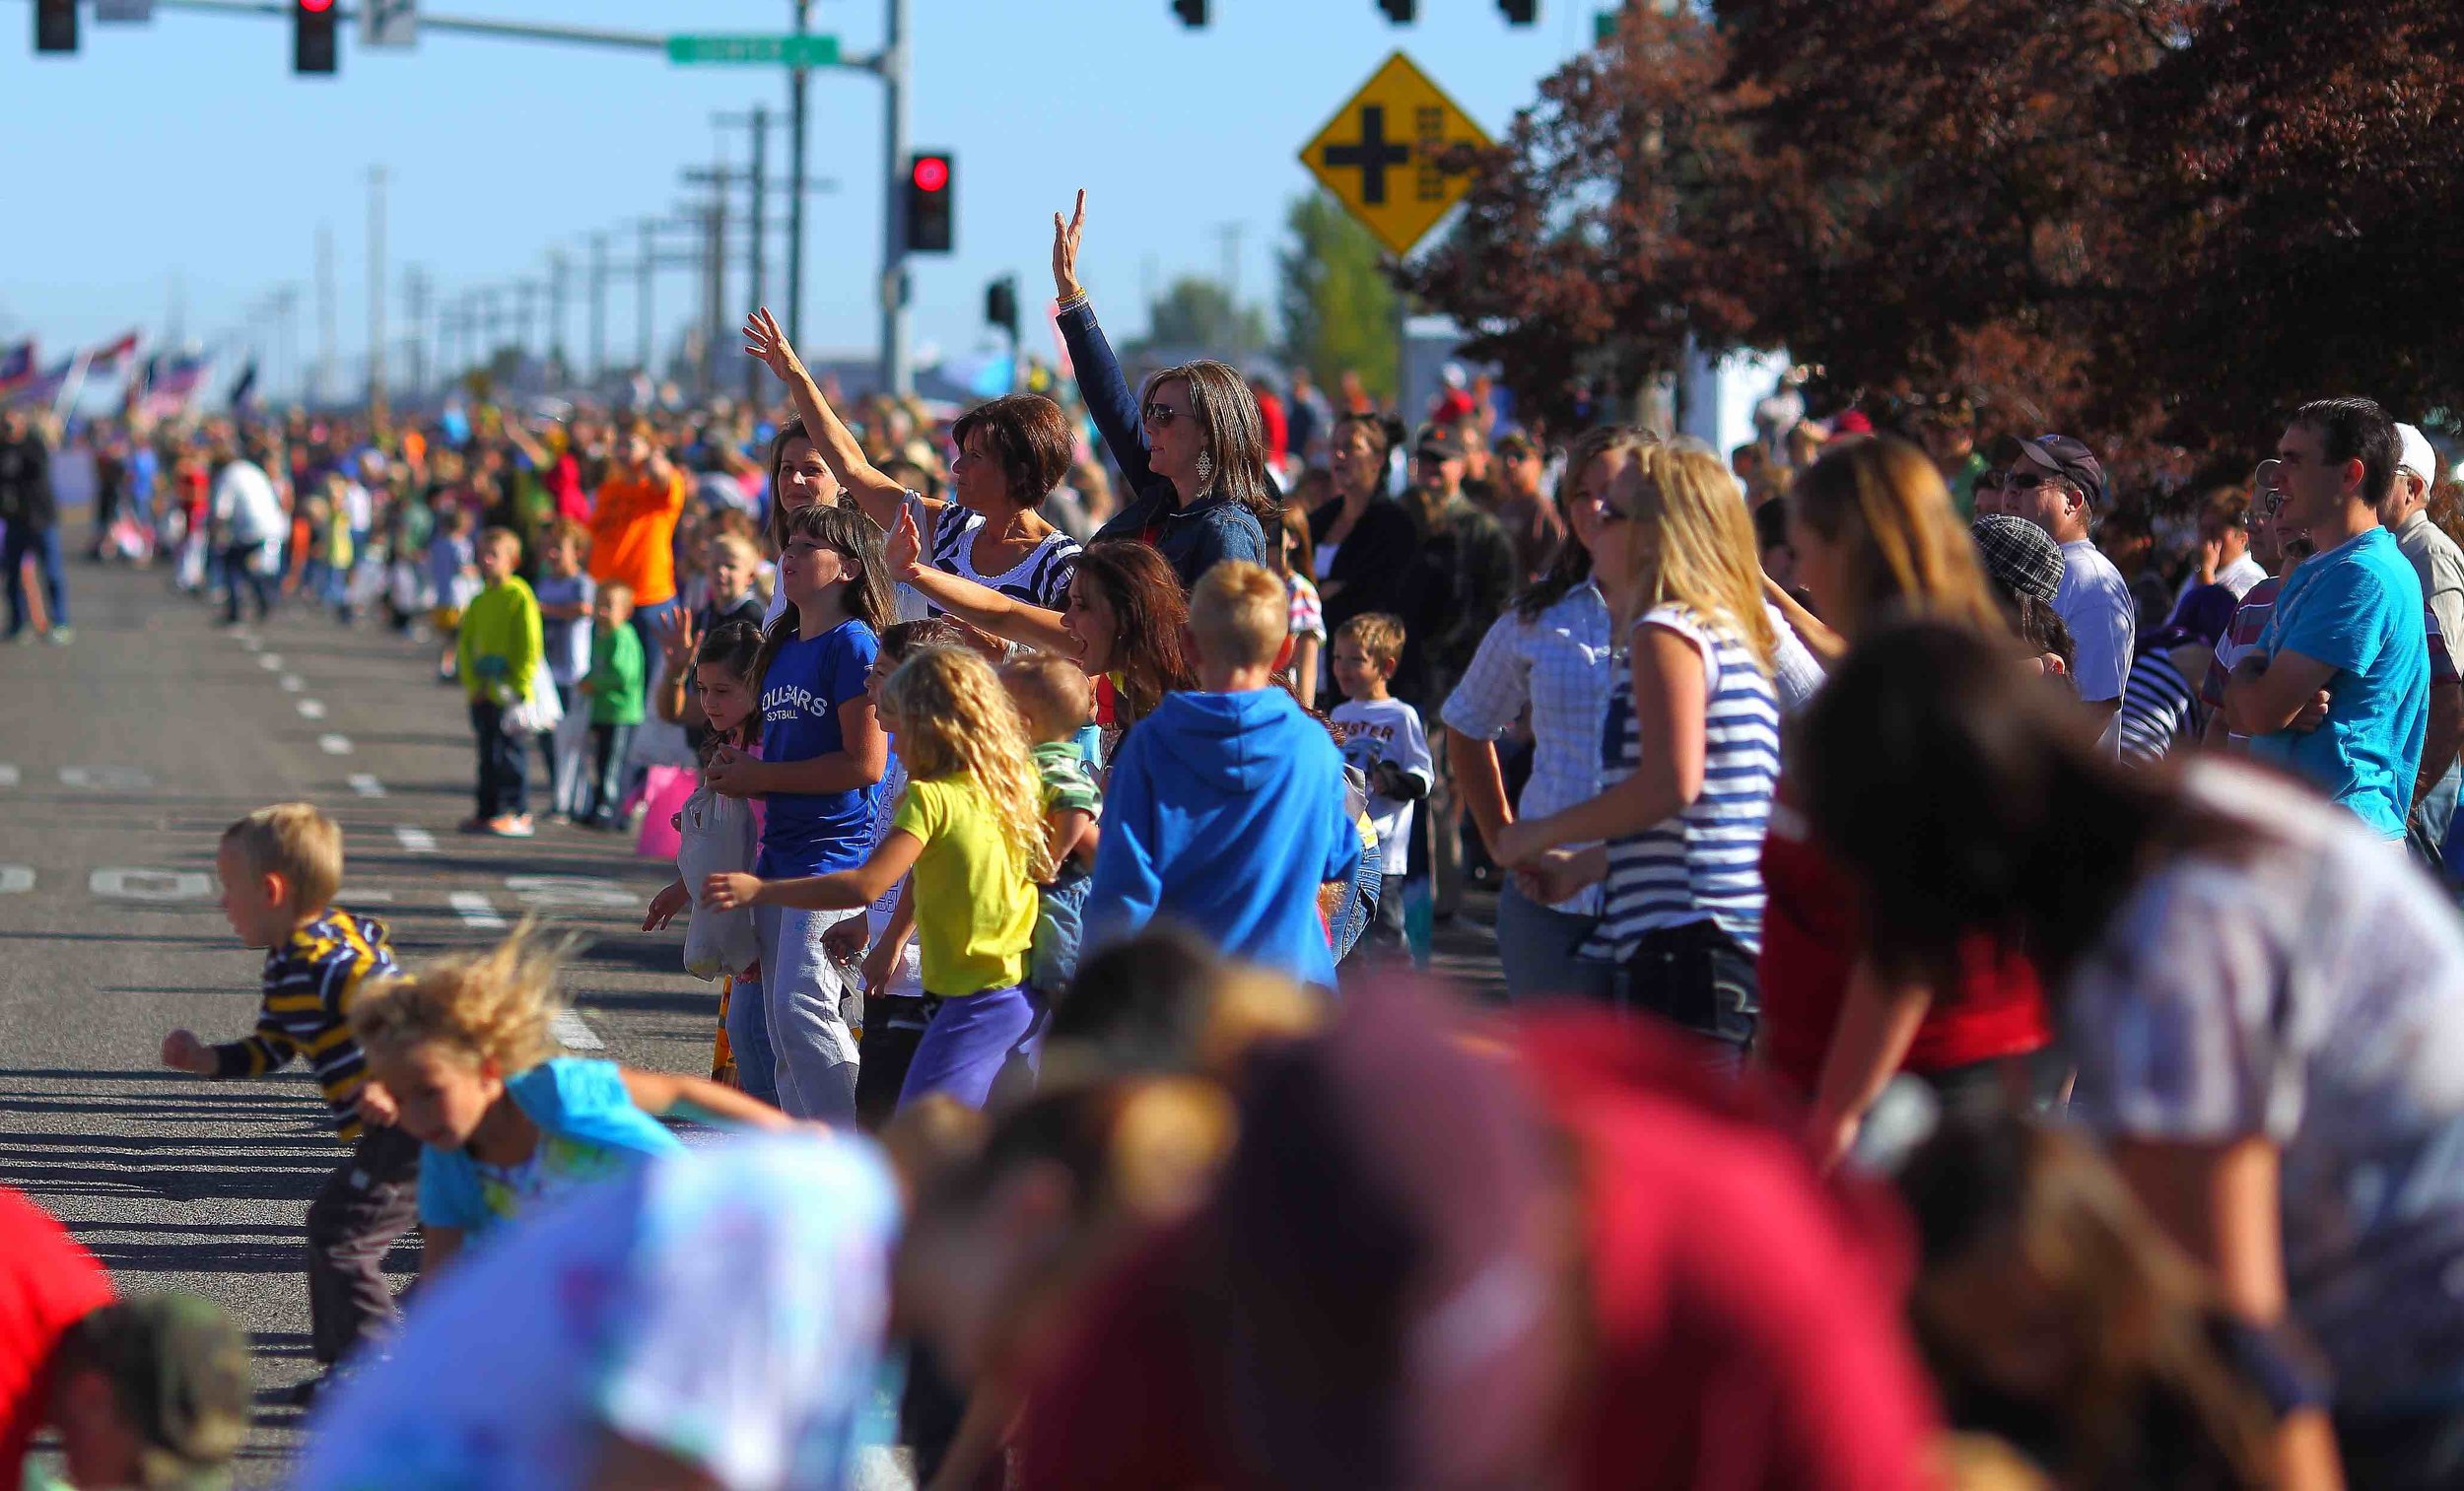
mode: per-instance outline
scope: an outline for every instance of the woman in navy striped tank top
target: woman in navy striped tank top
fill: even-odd
[[[1603,793],[1557,813],[1512,825],[1500,837],[1499,851],[1543,899],[1558,902],[1594,880],[1604,884],[1603,917],[1581,952],[1617,965],[1619,1002],[1660,1015],[1711,1044],[1716,1064],[1735,1066],[1752,1040],[1759,1005],[1752,968],[1765,897],[1758,862],[1779,764],[1779,709],[1769,670],[1777,639],[1764,605],[1751,524],[1725,466],[1707,449],[1690,443],[1642,449],[1615,484],[1593,554],[1627,654],[1603,721]],[[1604,840],[1600,847],[1570,851],[1557,847]]]

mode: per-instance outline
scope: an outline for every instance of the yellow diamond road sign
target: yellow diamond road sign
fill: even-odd
[[[1406,55],[1396,52],[1300,153],[1303,165],[1392,252],[1403,257],[1470,188],[1469,176],[1443,169],[1449,149],[1462,145],[1488,146],[1491,140]]]

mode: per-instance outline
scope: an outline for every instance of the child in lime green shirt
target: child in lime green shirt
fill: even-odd
[[[526,735],[509,726],[508,716],[543,675],[542,618],[533,592],[515,572],[520,552],[519,540],[510,529],[486,529],[475,548],[484,590],[463,610],[456,647],[457,670],[464,686],[477,747],[476,812],[462,830],[506,837],[527,837],[534,831],[526,802]]]
[[[745,874],[712,875],[706,885],[705,903],[719,910],[757,904],[824,910],[865,907],[913,871],[912,896],[927,1016],[899,1099],[902,1108],[935,1092],[981,1108],[1002,1068],[1014,1060],[1033,1068],[1045,1014],[1024,983],[1038,909],[1037,885],[1052,873],[1040,785],[1019,714],[989,664],[965,648],[930,647],[905,661],[883,690],[879,709],[911,777],[888,833],[862,865],[805,879],[766,881]]]

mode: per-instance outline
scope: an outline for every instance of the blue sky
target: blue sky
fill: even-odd
[[[614,229],[687,200],[679,169],[745,160],[744,130],[719,131],[710,116],[766,99],[785,113],[786,75],[761,68],[677,67],[657,56],[426,34],[413,53],[363,51],[346,25],[339,79],[294,79],[286,19],[161,12],[148,28],[85,24],[78,57],[34,57],[30,0],[0,0],[0,137],[12,141],[7,233],[0,233],[0,336],[40,335],[49,354],[137,325],[161,332],[177,271],[190,337],[231,333],[282,283],[303,289],[300,346],[312,347],[311,284],[318,225],[334,230],[341,356],[354,362],[366,348],[366,169],[389,169],[388,299],[399,309],[402,265],[422,264],[444,292],[542,275],[553,246],[583,262],[591,229]],[[1143,322],[1141,294],[1185,273],[1221,273],[1225,224],[1239,224],[1243,299],[1268,304],[1285,204],[1309,183],[1296,151],[1394,48],[1405,48],[1492,134],[1534,97],[1538,81],[1590,41],[1597,0],[1545,0],[1538,27],[1509,29],[1490,0],[1422,0],[1416,26],[1392,28],[1372,0],[1212,0],[1209,27],[1185,31],[1164,0],[915,0],[912,143],[957,154],[957,253],[914,261],[914,336],[920,353],[978,348],[983,285],[1005,270],[1019,274],[1028,321],[1049,292],[1050,216],[1082,184],[1091,195],[1082,276],[1119,326]],[[872,349],[879,248],[881,90],[867,73],[814,75],[809,169],[841,183],[808,211],[804,344],[815,357]],[[787,0],[421,0],[430,12],[681,32],[784,31]],[[880,40],[880,0],[821,0],[813,25],[862,51]],[[669,272],[655,291],[663,345],[700,300],[688,274]],[[631,351],[636,311],[628,283],[609,299],[611,356]],[[784,236],[771,249],[774,303],[784,296]],[[567,341],[579,350],[585,322],[577,305]],[[774,170],[785,175],[784,130],[773,145]]]

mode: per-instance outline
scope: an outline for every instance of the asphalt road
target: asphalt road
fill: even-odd
[[[254,1335],[260,1407],[243,1478],[269,1480],[297,1443],[299,1413],[278,1402],[282,1389],[311,1373],[301,1239],[307,1201],[340,1153],[311,1083],[301,1069],[260,1081],[211,1082],[159,1067],[162,1035],[183,1025],[211,1041],[242,1035],[253,1023],[262,954],[239,946],[218,908],[212,868],[220,830],[246,809],[290,798],[317,802],[346,830],[345,907],[384,918],[405,961],[486,941],[526,913],[593,938],[568,980],[581,1026],[567,1041],[633,1065],[706,1072],[717,990],[681,972],[681,931],[641,933],[641,909],[667,877],[668,866],[632,857],[631,840],[545,825],[530,842],[460,837],[454,826],[469,813],[472,755],[459,691],[434,681],[435,651],[369,622],[352,631],[304,606],[237,634],[169,586],[167,572],[71,566],[72,646],[0,647],[0,1176],[61,1218],[129,1290],[180,1286],[220,1299]]]

